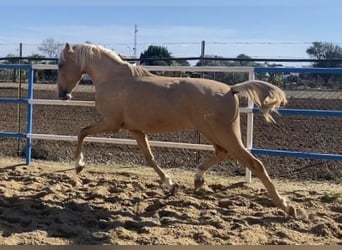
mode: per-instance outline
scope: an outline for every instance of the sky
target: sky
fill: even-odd
[[[23,43],[23,55],[28,56],[39,52],[37,48],[44,39],[52,38],[59,42],[82,43],[86,41],[103,45],[114,50],[119,53],[130,56],[134,56],[134,26],[137,25],[137,57],[151,44],[165,46],[176,57],[195,57],[201,54],[201,41],[205,41],[205,54],[226,57],[235,57],[242,53],[257,58],[309,58],[305,50],[315,41],[331,42],[342,46],[342,30],[341,26],[342,14],[342,0],[201,0],[174,0],[170,1],[156,0],[126,0],[122,1],[108,0],[60,0],[56,1],[36,0],[0,0],[0,58],[10,53],[19,55],[19,43]]]

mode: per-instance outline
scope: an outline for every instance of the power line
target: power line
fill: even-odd
[[[313,41],[206,41],[206,44],[227,45],[235,44],[238,45],[309,45],[313,44]],[[165,42],[161,41],[157,42],[155,41],[152,41],[148,42],[138,42],[135,44],[140,45],[162,44],[167,45],[199,45],[202,43],[199,41],[187,41]],[[132,44],[128,42],[117,42],[115,43],[98,43],[107,46],[127,46]],[[40,43],[23,43],[23,45],[30,46],[36,46],[42,44]],[[0,46],[3,46],[16,45],[20,43],[0,43]],[[342,42],[330,42],[333,44],[337,44],[341,45],[342,43]],[[137,29],[134,31],[137,32]]]
[[[296,58],[298,59],[291,58],[293,59],[287,58],[244,58],[216,57],[212,57],[208,56],[200,57],[196,56],[198,57],[183,57],[161,58],[145,58],[142,60],[146,61],[150,61],[161,60],[168,61],[173,60],[171,61],[180,60],[190,60],[188,61],[197,60],[227,61],[250,62],[342,62],[342,59],[338,58],[328,59],[318,59]],[[44,57],[46,58],[26,57],[0,57],[0,61],[7,60],[18,60],[41,61],[56,61],[59,59],[57,58],[50,58]],[[132,58],[130,59],[126,59],[124,60],[131,61],[136,61],[140,59],[137,59]]]

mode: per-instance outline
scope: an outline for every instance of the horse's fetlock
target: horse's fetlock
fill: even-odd
[[[86,167],[84,166],[78,166],[75,168],[76,174],[78,174]]]
[[[202,177],[200,177],[196,178],[195,176],[194,183],[195,190],[196,190],[203,186],[204,182],[204,178]]]

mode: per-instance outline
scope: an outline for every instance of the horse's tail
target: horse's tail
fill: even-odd
[[[278,87],[273,85],[270,83],[264,81],[254,80],[250,80],[235,85],[231,87],[232,93],[241,93],[246,95],[253,100],[253,101],[260,109],[264,117],[267,122],[275,122],[275,121],[269,112],[276,111],[281,105],[286,105],[287,101],[285,92]]]

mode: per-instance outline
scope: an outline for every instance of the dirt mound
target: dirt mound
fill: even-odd
[[[270,201],[262,185],[256,180],[250,184],[243,183],[241,178],[226,178],[215,174],[207,175],[205,188],[197,192],[193,191],[192,184],[193,172],[172,169],[168,171],[181,187],[176,195],[168,197],[158,182],[158,177],[150,168],[129,166],[89,166],[80,175],[76,175],[70,165],[39,161],[34,161],[31,167],[15,165],[19,160],[0,158],[0,244],[183,244],[208,244],[212,245],[231,244],[342,244],[342,190],[340,186],[321,182],[317,183],[310,182],[300,183],[281,181],[275,182],[279,189],[295,206],[305,209],[308,214],[308,219],[300,220],[289,218]]]

